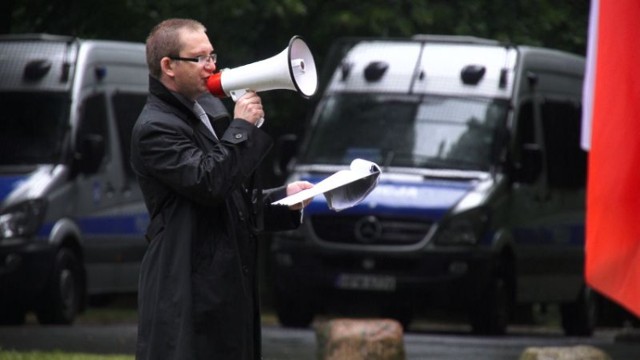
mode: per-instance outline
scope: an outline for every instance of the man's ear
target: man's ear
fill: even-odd
[[[175,77],[175,73],[173,69],[175,63],[169,58],[164,56],[161,60],[161,67],[162,73],[171,78]]]

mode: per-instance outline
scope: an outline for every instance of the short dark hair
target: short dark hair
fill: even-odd
[[[171,55],[178,56],[182,47],[180,35],[180,30],[184,29],[194,31],[206,31],[206,27],[198,21],[190,19],[185,19],[176,18],[165,20],[156,25],[151,31],[146,41],[146,58],[150,74],[159,79],[161,75],[161,67],[160,62],[163,57]]]

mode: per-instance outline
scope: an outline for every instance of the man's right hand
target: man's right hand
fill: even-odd
[[[261,99],[256,92],[252,91],[248,91],[236,101],[234,111],[234,118],[237,118],[245,120],[255,125],[265,116],[262,105]]]

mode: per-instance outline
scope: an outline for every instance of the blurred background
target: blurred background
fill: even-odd
[[[381,0],[360,1],[327,0],[152,0],[1,0],[0,5],[0,33],[42,33],[77,36],[88,39],[102,39],[144,42],[149,30],[160,21],[174,17],[185,17],[197,19],[208,28],[209,37],[217,52],[219,68],[234,67],[271,57],[284,49],[293,35],[301,35],[311,49],[320,72],[320,88],[322,88],[331,63],[330,47],[338,38],[367,36],[384,37],[407,37],[418,34],[466,35],[494,39],[506,42],[555,48],[581,55],[586,53],[589,1],[579,0],[552,1],[548,0],[515,0],[507,1],[485,0]],[[266,129],[275,139],[287,134],[299,136],[304,134],[316,99],[305,100],[294,92],[285,91],[261,92],[267,115]],[[283,185],[286,174],[274,173],[272,165],[273,153],[262,169],[265,187]],[[263,286],[265,305],[270,303],[270,286]],[[232,101],[226,98],[226,104],[231,107]],[[262,278],[270,283],[269,275]],[[263,244],[268,247],[268,239]]]

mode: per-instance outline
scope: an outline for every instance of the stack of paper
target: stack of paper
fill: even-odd
[[[337,211],[342,210],[357,205],[376,187],[381,170],[377,164],[363,159],[356,159],[351,162],[349,169],[336,172],[319,183],[315,184],[313,188],[307,189],[275,202],[273,204],[289,206],[300,203],[317,195],[324,194],[330,209]]]

